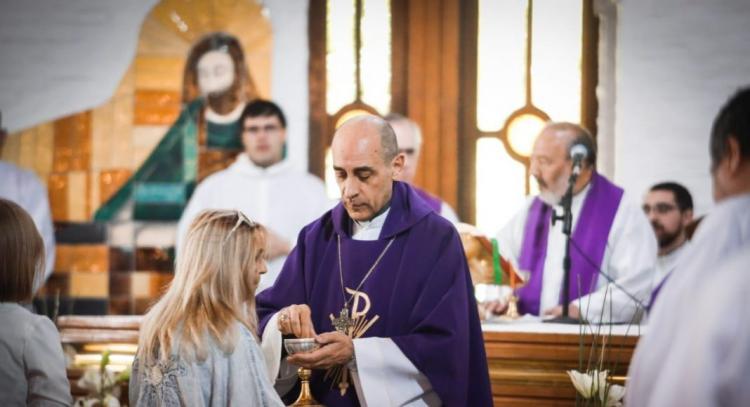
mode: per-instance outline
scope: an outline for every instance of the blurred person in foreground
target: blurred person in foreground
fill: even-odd
[[[59,333],[51,320],[45,316],[33,314],[18,303],[32,301],[34,283],[44,274],[45,249],[43,241],[32,219],[26,211],[13,202],[0,198],[0,328],[0,394],[0,406],[40,405],[67,406],[72,404],[72,400]]]
[[[663,286],[650,314],[649,328],[639,341],[630,366],[626,404],[634,406],[731,406],[748,405],[750,401],[748,382],[750,375],[750,324],[748,309],[750,294],[750,263],[748,259],[750,248],[750,88],[743,88],[731,97],[720,110],[712,126],[709,145],[714,200],[717,204],[704,219],[692,239],[690,251],[679,260],[675,270]]]

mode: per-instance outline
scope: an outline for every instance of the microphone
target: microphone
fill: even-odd
[[[570,157],[573,162],[573,175],[577,177],[581,171],[581,164],[588,156],[588,149],[585,145],[581,144],[574,144],[570,149]]]

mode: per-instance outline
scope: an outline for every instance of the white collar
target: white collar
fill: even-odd
[[[682,244],[668,253],[664,254],[665,255],[658,256],[659,260],[663,262],[667,262],[677,258],[686,248],[690,246],[690,240],[686,239]]]
[[[591,181],[589,181],[584,187],[581,191],[573,196],[572,207],[579,207],[587,195],[590,189]],[[561,212],[563,209],[561,202],[555,205],[556,212]]]
[[[238,154],[236,160],[230,167],[232,170],[249,175],[271,175],[285,172],[291,168],[291,164],[288,160],[284,159],[268,167],[264,168],[257,165],[250,160],[246,153],[243,152]]]
[[[352,238],[355,240],[376,240],[379,236],[388,214],[390,210],[390,207],[382,213],[369,221],[359,221],[353,220],[353,229]]]

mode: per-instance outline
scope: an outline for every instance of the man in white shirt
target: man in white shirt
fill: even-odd
[[[657,238],[659,246],[658,255],[652,286],[652,296],[649,307],[655,298],[663,282],[674,269],[677,261],[687,250],[690,244],[687,235],[687,227],[693,220],[693,201],[690,193],[683,185],[673,182],[664,182],[652,186],[644,197],[643,210],[651,223]]]
[[[421,130],[418,124],[412,120],[402,115],[395,113],[390,113],[384,118],[391,126],[396,135],[400,153],[404,154],[405,158],[404,168],[397,180],[409,183],[423,200],[425,200],[432,209],[455,225],[459,220],[454,210],[448,203],[424,190],[413,185],[413,181],[418,167],[422,144],[423,140]]]
[[[577,124],[552,122],[546,125],[535,142],[531,157],[531,173],[539,183],[540,195],[529,199],[524,206],[497,235],[501,255],[508,257],[517,269],[529,273],[525,285],[517,290],[520,312],[537,315],[558,316],[562,314],[563,262],[565,251],[565,236],[562,232],[562,222],[551,223],[552,213],[562,214],[561,201],[567,190],[573,164],[569,154],[573,146],[582,146],[587,152],[573,190],[571,209],[573,222],[570,249],[571,263],[570,284],[568,288],[569,316],[573,318],[583,317],[591,321],[606,321],[627,322],[633,319],[649,295],[657,248],[656,240],[649,224],[641,209],[625,195],[621,189],[595,171],[596,146],[589,132]],[[503,307],[494,307],[493,311],[501,312]]]
[[[286,120],[280,108],[270,101],[256,100],[248,104],[243,111],[240,119],[244,152],[239,154],[231,166],[208,177],[197,186],[178,224],[177,248],[192,221],[199,212],[206,209],[238,209],[250,218],[266,227],[269,263],[268,272],[262,276],[258,292],[273,284],[302,227],[316,218],[334,204],[327,199],[322,181],[314,176],[294,169],[290,162],[283,157],[286,137]]]
[[[750,248],[750,119],[750,87],[737,92],[722,108],[714,122],[710,139],[711,173],[716,207],[705,217],[692,240],[690,251],[679,260],[675,271],[665,283],[649,316],[649,328],[640,339],[630,366],[626,405],[638,406],[695,405],[705,406],[738,405],[731,400],[741,400],[741,404],[747,404],[748,398],[734,397],[747,389],[747,375],[750,369],[747,344],[750,340],[749,333],[742,321],[747,311],[747,307],[731,308],[726,307],[742,303],[748,296],[747,286],[739,287],[731,285],[749,281],[738,276],[748,274],[748,263],[741,257],[723,267],[719,265],[731,257],[744,255]],[[690,353],[690,349],[706,349],[705,344],[712,348],[710,354]],[[697,372],[703,380],[694,381]],[[709,299],[705,297],[706,293],[713,294]]]
[[[7,162],[0,161],[0,197],[13,201],[27,211],[31,216],[44,242],[45,250],[45,271],[43,281],[36,281],[34,285],[34,293],[42,286],[53,271],[55,258],[55,245],[54,230],[48,197],[47,189],[33,172],[25,170]],[[0,122],[0,156],[1,158],[5,140],[7,135]]]

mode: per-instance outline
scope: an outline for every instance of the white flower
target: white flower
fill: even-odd
[[[78,380],[77,385],[81,388],[85,389],[92,393],[97,394],[101,393],[101,376],[98,368],[88,368],[84,373],[82,377]]]
[[[621,402],[625,395],[625,386],[615,385],[613,384],[608,386],[608,388],[604,387],[600,388],[600,392],[599,399],[603,402],[606,407],[618,407],[623,405]],[[605,390],[606,392],[606,400],[604,400],[605,396]]]
[[[598,383],[595,383],[592,373],[582,373],[575,370],[569,370],[567,372],[574,386],[578,392],[583,398],[587,399],[591,399],[593,395],[598,393]]]
[[[103,399],[103,405],[100,404],[98,399],[91,397],[78,399],[74,405],[74,407],[120,407],[119,400],[115,397],[108,395]]]
[[[610,385],[607,383],[608,371],[601,371],[595,370],[588,372],[582,373],[572,369],[567,372],[574,386],[580,395],[585,399],[591,399],[595,397],[604,403],[605,406],[610,407],[621,406],[620,400],[624,397],[625,389],[623,386],[615,385]]]

